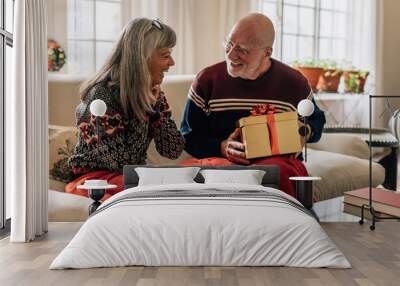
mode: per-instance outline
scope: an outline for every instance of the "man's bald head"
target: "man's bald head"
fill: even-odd
[[[247,36],[251,40],[252,44],[259,46],[268,47],[272,47],[274,42],[275,32],[272,21],[266,16],[260,13],[251,13],[240,19],[235,25],[232,30],[230,34],[239,33]]]
[[[264,15],[259,13],[252,13],[240,19],[233,27],[227,39],[225,57],[227,64],[227,71],[230,76],[253,80],[257,78],[268,70],[271,65],[272,46],[274,41],[274,34],[275,36],[273,25],[270,19]]]

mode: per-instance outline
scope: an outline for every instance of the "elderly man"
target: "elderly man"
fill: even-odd
[[[286,192],[295,196],[293,184],[288,180],[289,176],[306,176],[307,172],[302,162],[301,156],[295,158],[295,155],[269,157],[250,161],[245,158],[244,145],[240,140],[240,130],[236,128],[236,123],[239,119],[250,115],[250,109],[259,104],[273,104],[278,112],[295,111],[298,103],[302,100],[307,98],[312,99],[312,92],[306,79],[297,71],[271,57],[275,33],[273,25],[269,18],[262,14],[252,13],[239,20],[234,26],[224,43],[226,60],[206,68],[198,74],[190,89],[181,125],[181,131],[186,140],[185,150],[193,156],[201,160],[187,162],[186,164],[278,164],[281,169],[281,188]],[[319,140],[325,121],[324,113],[318,108],[313,100],[315,111],[308,119],[306,140],[314,142]]]

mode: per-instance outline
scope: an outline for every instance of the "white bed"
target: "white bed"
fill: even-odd
[[[88,219],[73,239],[51,264],[50,269],[106,267],[135,265],[158,266],[276,266],[350,268],[350,264],[341,252],[330,239],[313,216],[294,199],[279,190],[262,186],[230,184],[204,184],[193,183],[155,186],[140,186],[128,189],[114,196],[101,205],[97,212]]]

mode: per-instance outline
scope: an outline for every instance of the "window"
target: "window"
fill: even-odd
[[[9,228],[10,208],[10,195],[6,193],[5,186],[5,134],[5,101],[6,97],[10,96],[11,90],[12,47],[13,45],[13,26],[14,4],[14,0],[0,0],[0,61],[1,65],[0,72],[0,130],[0,236],[3,234],[6,224]]]
[[[347,58],[351,43],[349,29],[347,29],[352,13],[352,0],[264,0],[262,6],[262,12],[269,16],[273,22],[276,29],[276,41],[274,46],[275,56],[285,62],[290,63],[295,60],[303,60],[308,58],[317,59],[331,59],[339,62]]]
[[[68,73],[73,74],[80,74],[87,75],[95,72],[103,65],[111,51],[114,43],[121,31],[123,26],[124,10],[129,10],[124,6],[126,1],[122,0],[68,0],[67,5],[67,63]]]

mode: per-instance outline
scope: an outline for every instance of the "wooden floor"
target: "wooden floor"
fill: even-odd
[[[225,285],[229,286],[240,285],[258,286],[265,285],[378,285],[386,286],[400,285],[400,222],[390,222],[379,222],[375,231],[370,231],[368,223],[361,226],[356,223],[322,223],[323,227],[331,238],[343,252],[352,264],[353,268],[348,270],[334,269],[312,269],[281,267],[132,267],[77,270],[48,270],[49,264],[68,242],[80,227],[82,223],[50,223],[50,231],[44,237],[27,244],[10,244],[7,238],[0,241],[0,286],[35,285],[66,285],[70,286],[81,285],[138,285],[142,286],[159,285],[175,286],[182,285]]]

